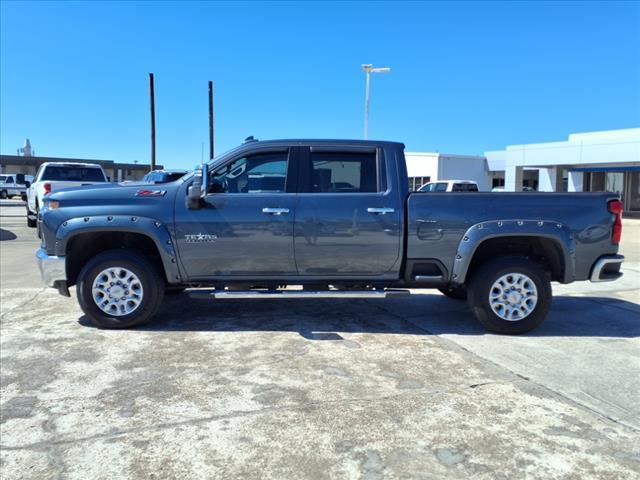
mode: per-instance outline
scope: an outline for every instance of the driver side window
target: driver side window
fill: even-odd
[[[288,161],[288,152],[271,152],[251,155],[239,158],[213,172],[211,178],[212,193],[284,193],[286,189],[286,181]]]

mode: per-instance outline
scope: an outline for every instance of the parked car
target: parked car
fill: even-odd
[[[479,191],[477,183],[475,181],[465,180],[441,180],[427,183],[418,189],[418,192],[477,192]]]
[[[37,216],[46,196],[57,190],[72,187],[91,185],[104,183],[108,182],[108,178],[100,165],[96,164],[63,162],[47,162],[40,166],[33,182],[27,190],[27,226],[34,228],[37,226]]]
[[[80,306],[92,322],[103,328],[129,328],[150,320],[159,308],[165,291],[198,286],[190,295],[219,300],[231,298],[383,298],[410,294],[409,288],[437,288],[453,298],[467,298],[471,311],[489,331],[512,334],[530,331],[544,320],[552,301],[551,282],[610,281],[620,277],[623,258],[619,253],[622,205],[616,193],[506,193],[499,198],[491,193],[409,193],[403,144],[390,142],[323,140],[286,140],[282,141],[249,141],[179,180],[159,186],[131,185],[109,188],[69,189],[47,195],[39,220],[43,240],[37,258],[44,282],[66,296],[74,284]],[[284,289],[289,285],[304,285],[303,289]]]
[[[189,172],[186,170],[153,170],[146,174],[143,178],[143,183],[151,183],[158,184],[171,182],[177,180]]]
[[[26,192],[28,187],[33,179],[33,177],[29,175],[19,174],[8,174],[4,175],[0,175],[0,198],[3,199],[19,196],[24,201],[26,201],[27,196]]]

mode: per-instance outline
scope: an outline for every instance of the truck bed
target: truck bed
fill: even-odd
[[[452,272],[458,248],[465,235],[470,228],[483,222],[503,222],[518,226],[518,221],[556,223],[556,228],[568,230],[568,239],[572,242],[573,251],[569,252],[575,260],[573,275],[567,281],[586,280],[593,263],[600,255],[617,253],[617,246],[603,240],[610,238],[613,215],[607,211],[607,201],[618,197],[613,193],[500,193],[410,193],[407,200],[407,259],[438,259],[442,261],[448,272]]]

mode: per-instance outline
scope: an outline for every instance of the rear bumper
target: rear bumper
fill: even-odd
[[[602,282],[613,281],[623,276],[623,274],[620,270],[621,265],[624,260],[624,256],[620,255],[603,255],[594,264],[591,270],[590,279],[591,282]]]
[[[47,286],[55,288],[64,296],[70,296],[67,285],[66,272],[66,257],[62,256],[49,256],[44,249],[41,248],[36,251],[36,257],[42,280]]]

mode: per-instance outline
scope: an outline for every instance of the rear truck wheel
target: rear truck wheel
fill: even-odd
[[[550,308],[552,301],[552,291],[549,277],[539,265],[523,257],[502,257],[483,264],[474,274],[469,285],[468,294],[468,302],[474,314],[486,329],[499,334],[519,334],[527,332],[535,328],[543,322]]]
[[[39,226],[37,221],[39,214],[39,205],[37,200],[36,198],[35,207],[36,209],[35,214],[36,218],[35,223],[36,223],[35,227],[37,228],[37,236],[40,240],[41,239],[41,235],[40,226]]]
[[[30,219],[30,215],[35,215],[34,213],[30,211],[28,206],[28,204],[26,208],[27,214],[27,226],[30,228],[36,228],[37,226],[37,218]]]
[[[156,267],[145,257],[130,250],[119,249],[104,252],[91,259],[82,269],[78,277],[77,288],[78,301],[83,311],[96,326],[109,329],[128,328],[147,322],[155,315],[163,299],[165,283],[163,277]]]
[[[441,293],[450,298],[459,300],[463,300],[467,299],[467,290],[466,286],[446,286],[448,287],[438,288]]]
[[[2,190],[1,192],[0,190],[0,199],[7,199],[8,196],[8,192],[6,190]]]

